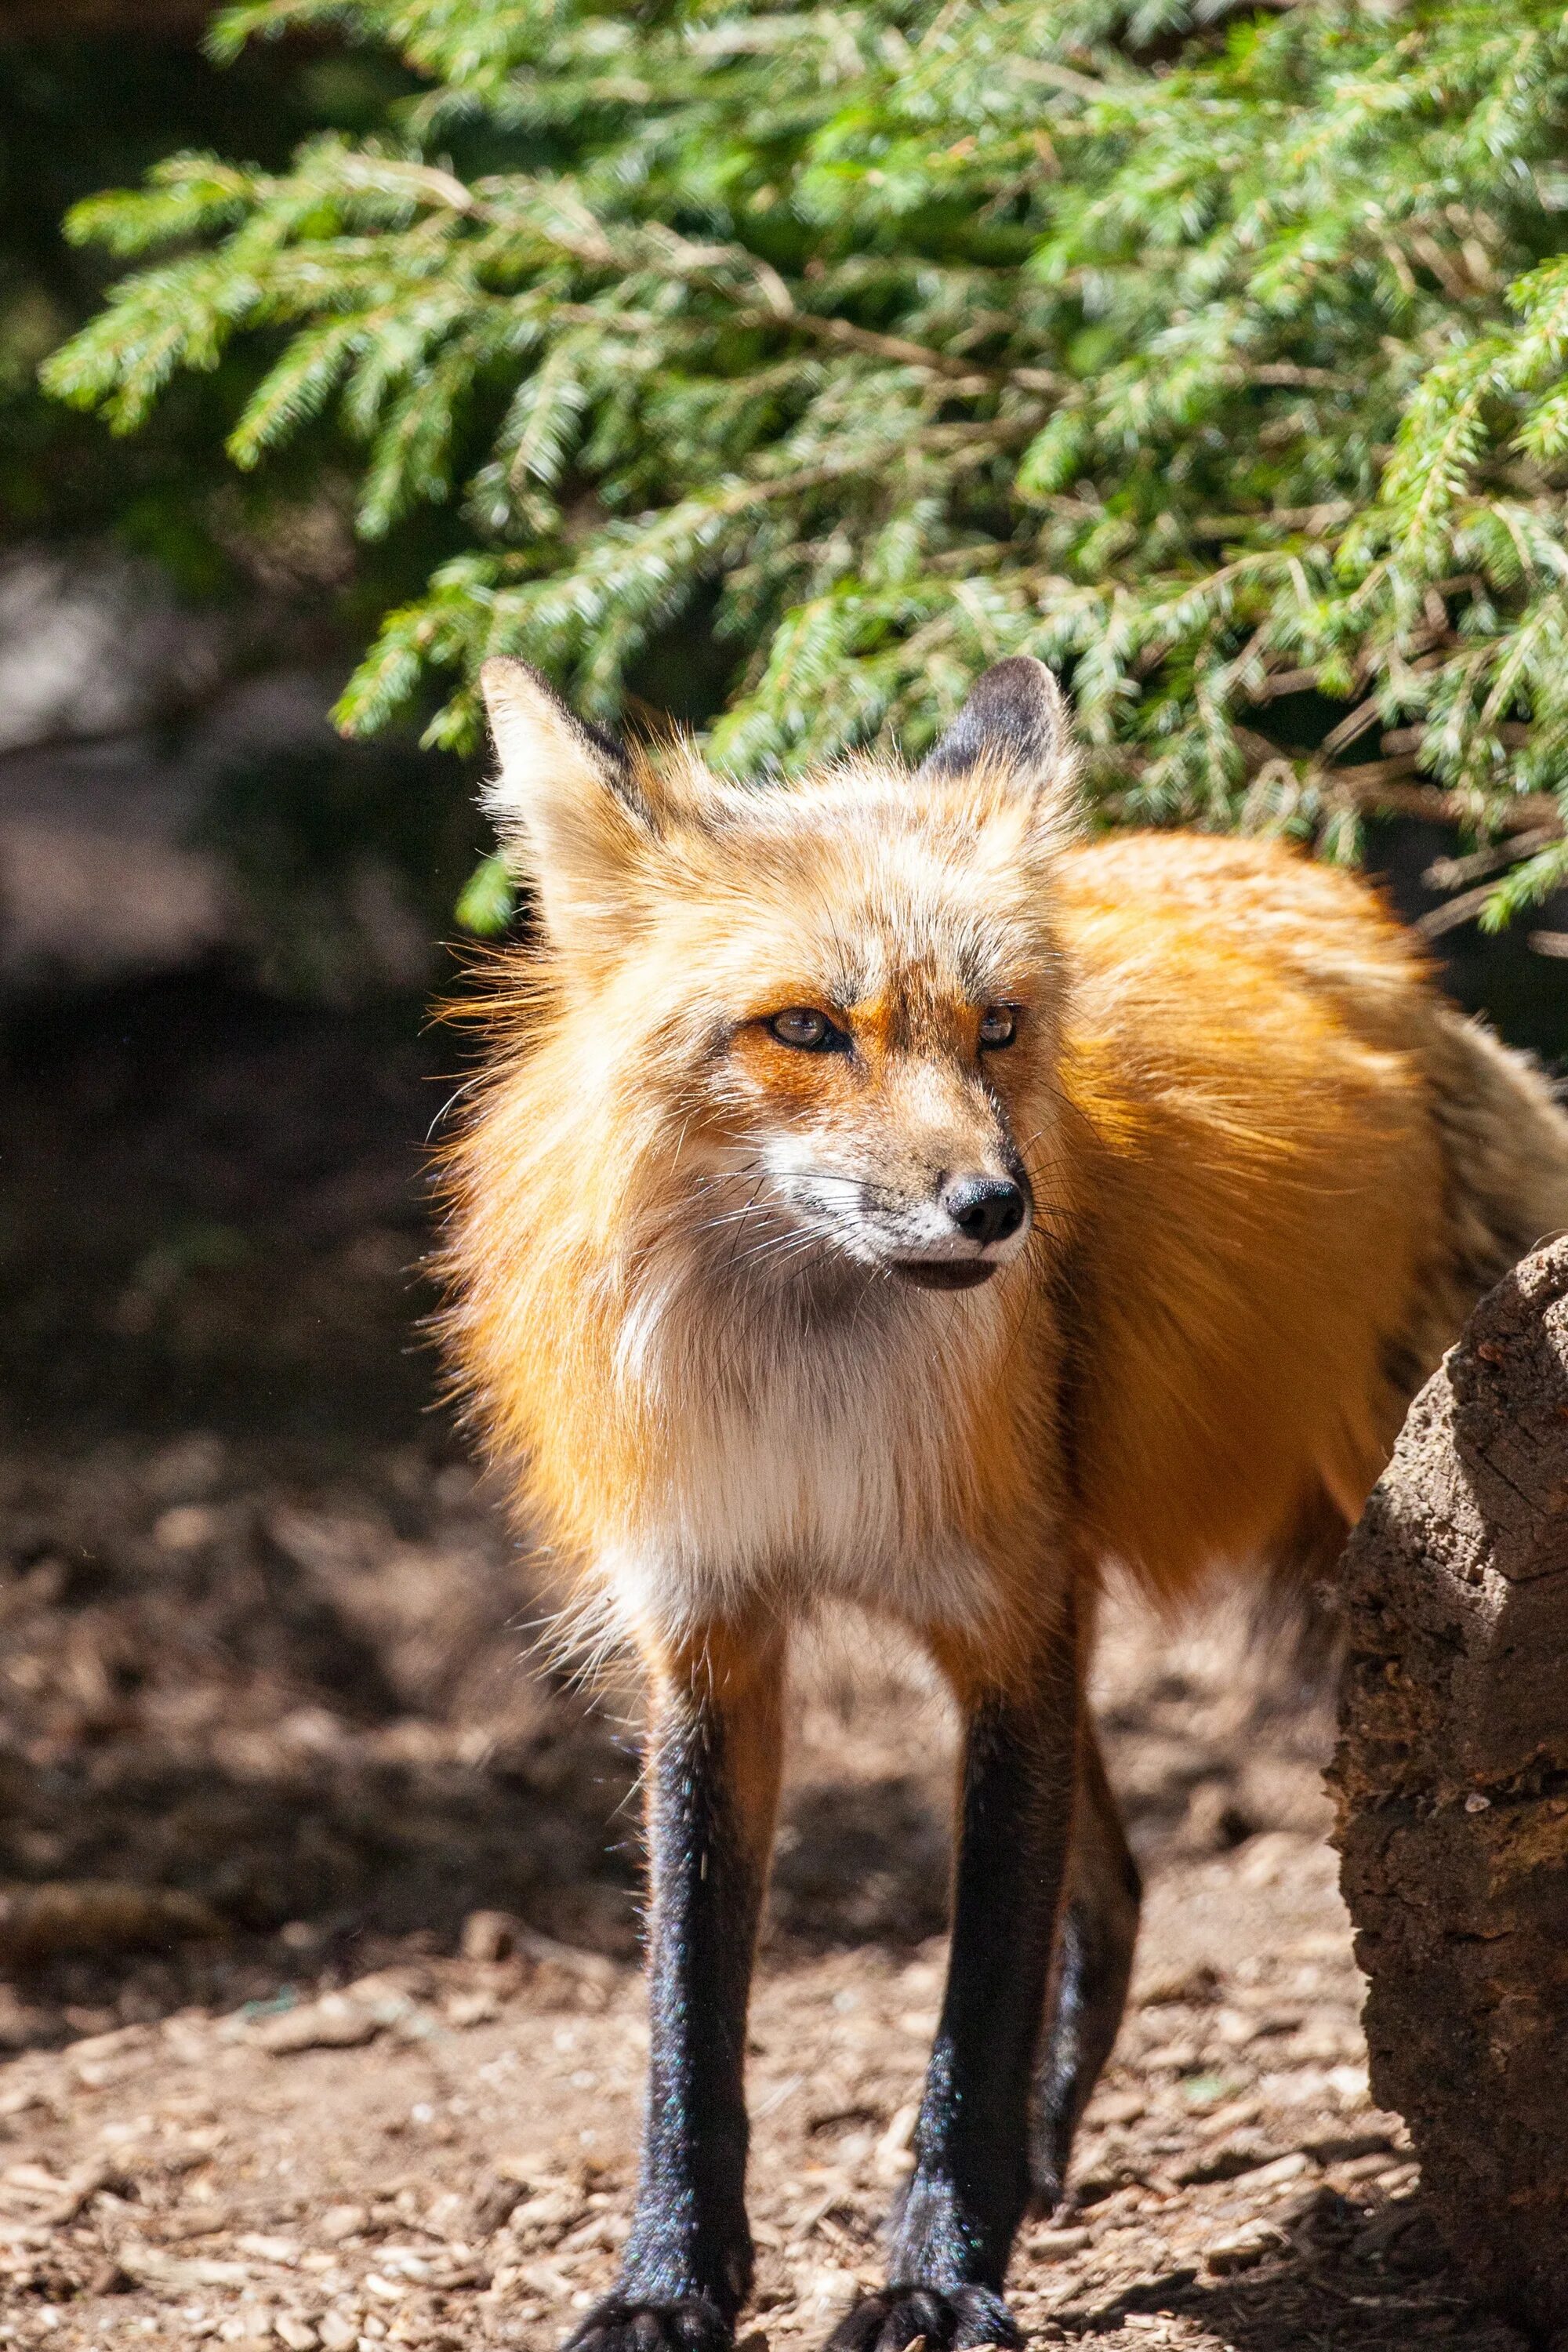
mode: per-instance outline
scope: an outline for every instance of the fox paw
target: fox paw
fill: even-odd
[[[903,2352],[918,2338],[923,2338],[927,2352],[967,2352],[967,2348],[986,2346],[1017,2347],[1024,2342],[1021,2332],[1001,2296],[980,2285],[961,2285],[941,2290],[913,2284],[895,2283],[858,2301],[832,2334],[826,2352]]]
[[[562,2352],[728,2352],[733,2339],[731,2326],[715,2304],[697,2295],[669,2300],[640,2299],[614,2293],[590,2310],[568,2339]]]

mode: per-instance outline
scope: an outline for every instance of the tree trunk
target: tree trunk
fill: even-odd
[[[1531,1255],[1479,1306],[1463,1338],[1414,1403],[1393,1460],[1348,1548],[1342,1570],[1350,1643],[1334,1769],[1342,1883],[1370,1989],[1365,2011],[1374,2096],[1407,2118],[1438,2229],[1478,2293],[1543,2339],[1568,2338],[1568,1240]]]

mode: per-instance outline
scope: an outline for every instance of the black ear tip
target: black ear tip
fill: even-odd
[[[1053,692],[1055,684],[1051,672],[1045,663],[1033,656],[1020,655],[1005,658],[989,667],[976,681],[973,693],[998,690],[1008,692],[1018,690]]]
[[[968,707],[980,709],[999,723],[1043,725],[1053,733],[1060,706],[1059,689],[1047,666],[1032,656],[1016,656],[996,663],[980,676],[971,692]]]
[[[1057,680],[1044,663],[1030,656],[1015,656],[994,665],[978,677],[959,715],[923,763],[925,773],[960,774],[986,756],[1001,758],[1019,766],[1036,766],[1050,761],[1059,751],[1066,733],[1065,708]]]

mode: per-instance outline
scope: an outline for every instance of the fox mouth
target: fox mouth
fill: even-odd
[[[973,1288],[988,1281],[997,1270],[996,1261],[977,1260],[909,1259],[890,1261],[890,1270],[906,1280],[931,1290],[955,1291]]]

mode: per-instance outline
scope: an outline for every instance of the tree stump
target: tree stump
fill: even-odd
[[[1394,1457],[1349,1545],[1342,1568],[1349,1649],[1333,1769],[1342,1883],[1369,1990],[1365,2015],[1374,2096],[1407,2118],[1436,2227],[1472,2288],[1540,2339],[1568,2343],[1568,1240],[1535,1252],[1479,1305],[1463,1337],[1413,1404]]]

